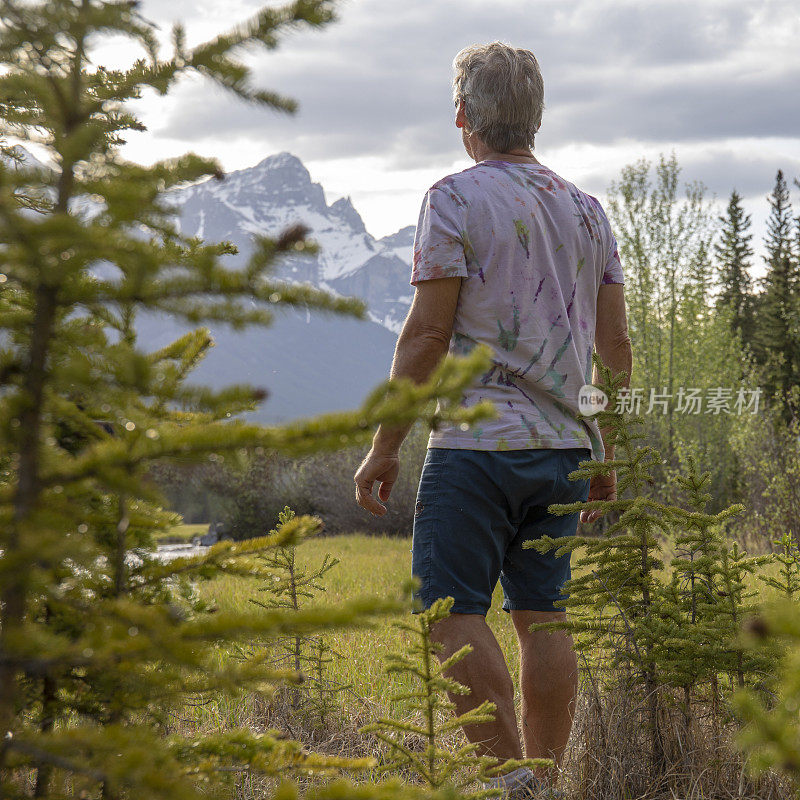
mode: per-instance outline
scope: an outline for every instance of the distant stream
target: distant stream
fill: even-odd
[[[177,558],[193,556],[199,555],[204,553],[210,548],[206,546],[198,545],[187,542],[188,543],[170,544],[160,544],[153,555],[158,561],[167,562]]]

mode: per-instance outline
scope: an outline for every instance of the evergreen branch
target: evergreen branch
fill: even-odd
[[[13,766],[48,764],[71,774],[78,775],[84,775],[98,782],[105,782],[109,779],[106,773],[81,764],[79,760],[74,760],[55,754],[44,748],[37,746],[18,737],[8,738],[3,744],[3,748],[10,751],[15,751],[30,757],[30,761],[24,761]]]
[[[313,450],[336,449],[346,444],[366,441],[379,423],[402,424],[410,423],[421,417],[434,426],[445,420],[473,422],[495,414],[494,408],[486,402],[466,409],[448,409],[420,414],[419,408],[440,397],[460,396],[461,388],[485,365],[485,353],[479,352],[462,359],[446,357],[428,383],[416,385],[408,379],[386,381],[373,392],[356,415],[347,412],[327,414],[285,427],[267,428],[237,422],[209,424],[196,431],[161,425],[155,438],[140,437],[131,447],[124,441],[113,440],[90,446],[73,460],[68,469],[53,468],[42,476],[42,486],[63,485],[92,477],[116,486],[114,469],[130,470],[140,464],[174,457],[187,458],[208,453],[259,447],[297,454]]]

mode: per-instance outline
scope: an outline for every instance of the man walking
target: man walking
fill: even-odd
[[[585,459],[614,459],[594,419],[582,418],[577,404],[580,387],[590,382],[592,349],[615,372],[631,372],[631,346],[627,331],[622,270],[613,233],[599,202],[539,162],[532,153],[543,110],[543,81],[534,53],[497,42],[465,48],[453,59],[455,122],[473,166],[438,180],[424,195],[415,236],[411,280],[415,297],[397,344],[391,375],[425,382],[447,351],[461,355],[480,343],[492,348],[492,367],[466,390],[462,402],[466,407],[488,398],[499,415],[466,431],[452,424],[431,433],[417,498],[412,545],[412,572],[419,580],[418,598],[424,608],[440,597],[454,597],[451,616],[438,624],[434,636],[443,644],[442,659],[469,643],[473,651],[453,668],[451,675],[471,689],[469,696],[453,696],[459,714],[487,700],[496,704],[495,721],[464,730],[481,752],[501,758],[540,757],[560,762],[569,737],[577,689],[577,666],[570,635],[563,631],[530,633],[531,624],[565,619],[555,604],[570,573],[570,558],[521,547],[526,540],[575,534],[578,515],[557,516],[547,513],[548,504],[617,497],[614,477],[570,482],[566,476]],[[382,516],[399,468],[398,451],[410,427],[377,430],[370,451],[355,476],[357,503]],[[513,684],[502,651],[485,618],[498,579],[519,640],[522,741],[515,712]],[[497,781],[511,796],[555,786],[557,770],[520,770]],[[599,512],[581,513],[582,522],[593,522]]]

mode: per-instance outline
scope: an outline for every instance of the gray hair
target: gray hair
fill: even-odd
[[[533,148],[534,137],[540,126],[544,105],[544,84],[537,59],[531,51],[512,47],[500,40],[485,44],[475,44],[462,49],[453,59],[453,101],[457,104],[460,97],[464,99],[467,132],[475,135],[496,152],[505,152],[519,148]]]

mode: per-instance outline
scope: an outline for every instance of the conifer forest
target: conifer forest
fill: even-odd
[[[501,796],[490,780],[532,762],[478,754],[461,729],[493,719],[492,702],[457,713],[455,700],[469,691],[450,674],[469,648],[443,660],[431,629],[451,612],[447,598],[412,616],[410,554],[414,498],[430,429],[449,421],[467,428],[493,414],[491,403],[460,407],[463,388],[488,368],[486,349],[445,357],[426,383],[386,378],[354,409],[269,427],[240,416],[264,400],[264,389],[244,383],[211,389],[190,379],[215,342],[210,329],[221,320],[237,329],[266,328],[287,308],[322,316],[367,319],[365,302],[274,277],[281,260],[320,252],[303,223],[255,239],[244,269],[225,267],[234,244],[184,235],[168,198],[171,188],[203,179],[226,180],[220,161],[190,153],[144,166],[120,155],[127,137],[144,129],[131,104],[145,92],[167,97],[187,75],[271,116],[293,113],[296,101],[257,81],[242,54],[263,50],[291,53],[291,32],[324,30],[345,11],[329,0],[276,3],[191,47],[179,22],[166,41],[133,0],[0,0],[0,798],[83,798],[94,800],[455,800]],[[573,480],[616,473],[617,499],[551,506],[551,514],[603,510],[568,538],[531,540],[525,547],[572,556],[566,620],[538,626],[570,632],[578,659],[580,687],[558,789],[565,800],[703,799],[788,800],[800,792],[800,179],[774,164],[764,241],[758,241],[738,191],[718,200],[700,181],[687,181],[676,155],[628,163],[609,186],[605,207],[620,249],[634,361],[629,388],[594,353],[595,384],[609,400],[597,419],[616,449],[613,461],[582,463]],[[373,520],[353,503],[353,473],[381,424],[414,426],[401,451],[402,470],[386,517]],[[190,332],[157,349],[137,336],[138,318],[157,313],[186,324]],[[92,59],[92,47],[105,37],[125,37],[141,54],[124,69],[110,69]],[[214,521],[227,535],[172,560],[152,557],[159,547],[205,530]],[[488,616],[511,665],[517,655],[509,621],[494,607]]]

